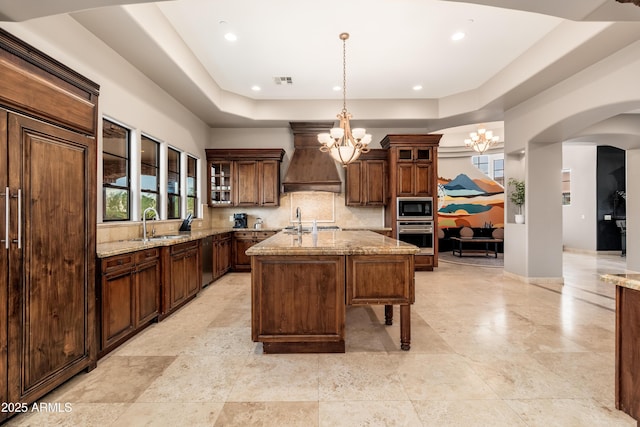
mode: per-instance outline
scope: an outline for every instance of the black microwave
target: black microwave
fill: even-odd
[[[433,197],[397,197],[397,219],[409,220],[413,219],[418,220],[428,220],[433,219]]]

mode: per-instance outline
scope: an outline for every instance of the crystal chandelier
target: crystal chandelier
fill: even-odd
[[[323,145],[319,148],[323,152],[329,152],[333,158],[344,166],[356,160],[361,154],[369,151],[368,145],[371,141],[371,135],[366,133],[366,129],[362,128],[357,128],[351,129],[350,124],[351,115],[346,108],[346,41],[349,37],[349,33],[342,33],[338,36],[343,42],[343,106],[342,111],[336,116],[339,120],[339,126],[331,129],[329,133],[322,133],[318,134],[318,141]]]
[[[481,154],[496,144],[499,140],[499,136],[494,136],[492,131],[488,131],[484,128],[480,128],[477,132],[470,132],[470,138],[465,139],[465,147],[470,148],[477,152]]]

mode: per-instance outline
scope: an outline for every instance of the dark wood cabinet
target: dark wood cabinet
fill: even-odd
[[[433,197],[436,207],[438,194],[437,187],[437,152],[439,141],[442,135],[438,134],[392,134],[385,137],[381,142],[382,147],[389,150],[389,170],[393,172],[389,174],[389,188],[391,201],[385,210],[385,225],[392,228],[392,236],[397,236],[397,221],[398,215],[395,201],[396,197]],[[415,270],[433,270],[437,265],[438,254],[437,241],[437,229],[438,219],[435,211],[433,221],[433,233],[434,239],[433,254],[416,254],[415,259]]]
[[[239,272],[246,272],[251,271],[251,258],[245,254],[246,250],[261,241],[276,234],[274,231],[265,231],[255,230],[253,231],[238,231],[234,232],[233,243],[233,270]]]
[[[388,171],[387,150],[375,149],[361,155],[358,160],[349,164],[346,169],[345,198],[345,204],[348,206],[386,206],[388,199]]]
[[[392,150],[392,156],[396,164],[397,178],[395,190],[396,196],[400,197],[423,196],[432,196],[437,193],[437,180],[437,176],[434,176],[433,169],[433,148],[429,147],[419,148],[407,148],[399,147]]]
[[[195,296],[201,288],[202,280],[200,258],[200,240],[196,240],[184,243],[180,243],[162,248],[162,289],[160,318],[163,318],[184,304]]]
[[[215,207],[242,206],[279,206],[280,166],[284,153],[284,149],[207,149],[208,170],[208,201],[210,206]]]
[[[213,248],[214,264],[213,268],[214,280],[218,279],[231,269],[232,233],[223,233],[213,236]]]
[[[160,265],[159,260],[160,248],[151,248],[146,250],[105,258],[100,262],[100,281],[98,297],[100,314],[99,323],[100,349],[98,353],[102,356],[112,350],[126,340],[130,338],[158,317],[160,305]]]
[[[0,170],[0,326],[0,402],[30,404],[81,371],[95,367],[97,358],[95,326],[96,144],[97,105],[99,86],[0,29]],[[0,423],[12,414],[0,411]]]

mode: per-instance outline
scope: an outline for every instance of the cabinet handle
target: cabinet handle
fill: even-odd
[[[18,189],[17,197],[18,207],[18,215],[17,213],[18,222],[17,239],[18,249],[21,249],[21,236],[22,230],[21,232],[22,218],[22,202],[21,189]]]
[[[9,249],[9,234],[10,210],[10,206],[9,187],[5,187],[5,193],[0,193],[0,195],[5,197],[5,239],[0,241],[5,243],[5,249]]]

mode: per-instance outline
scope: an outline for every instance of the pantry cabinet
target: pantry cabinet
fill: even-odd
[[[95,367],[97,356],[95,328],[96,142],[97,105],[99,86],[4,31],[0,30],[0,166],[0,326],[0,402],[32,403],[79,372]],[[0,423],[12,414],[0,411]]]
[[[279,206],[280,166],[284,153],[284,149],[207,149],[208,197],[209,206],[216,207],[243,206],[248,207],[255,206],[266,207]]]
[[[366,153],[361,154],[358,160],[347,165],[346,171],[345,194],[345,204],[348,206],[367,207],[371,206],[376,207],[386,205],[388,200],[388,171],[387,150],[379,149],[374,149]]]

